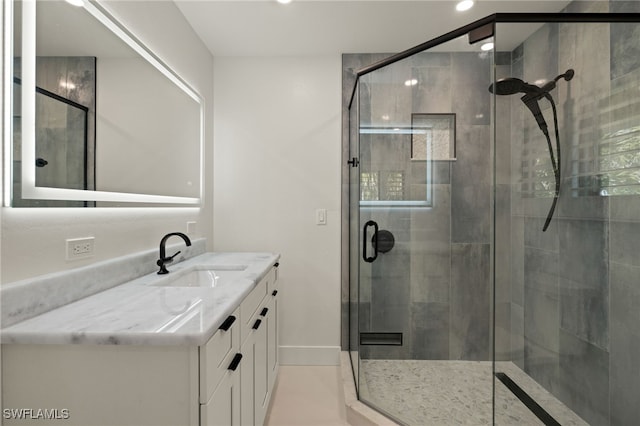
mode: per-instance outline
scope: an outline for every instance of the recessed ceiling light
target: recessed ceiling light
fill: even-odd
[[[74,6],[80,7],[83,6],[84,2],[84,0],[66,0],[68,3]]]
[[[474,4],[474,1],[472,0],[461,0],[456,6],[456,10],[459,11],[466,11],[472,8]]]
[[[291,2],[293,0],[277,0],[278,3],[283,4],[287,4]]]
[[[386,114],[382,116],[382,119],[386,121],[388,121],[390,119],[389,115]]]
[[[487,42],[481,46],[481,50],[485,51],[489,51],[493,49],[494,47],[494,43],[492,42]]]
[[[417,85],[418,81],[417,79],[409,79],[404,82],[405,86],[413,86]]]

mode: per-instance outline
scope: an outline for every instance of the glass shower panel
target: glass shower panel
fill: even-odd
[[[357,168],[352,168],[352,182],[359,181],[358,194],[352,191],[351,208],[358,207],[358,228],[351,224],[352,256],[358,255],[358,333],[359,355],[358,386],[360,399],[403,424],[418,425],[430,424],[438,419],[459,424],[491,424],[492,414],[491,292],[490,269],[491,243],[491,117],[487,82],[492,78],[493,52],[480,49],[485,42],[471,45],[464,36],[362,75],[359,80]]]
[[[359,363],[358,333],[359,309],[359,259],[360,247],[358,243],[360,235],[359,230],[360,226],[359,217],[360,184],[358,163],[359,141],[358,135],[359,103],[359,84],[356,80],[354,92],[349,111],[349,158],[348,162],[349,168],[349,239],[351,243],[349,247],[349,311],[348,315],[349,327],[349,351],[352,368],[357,391],[358,391]]]
[[[35,121],[36,137],[36,169],[35,177],[37,186],[61,188],[86,189],[89,177],[87,168],[88,114],[87,108],[37,86],[35,96],[36,117]],[[90,203],[79,201],[58,201],[23,199],[21,195],[22,169],[22,143],[20,107],[22,86],[20,78],[15,77],[13,85],[14,101],[14,112],[13,116],[14,126],[12,162],[13,172],[13,183],[12,206],[17,207],[46,207],[61,206],[65,207],[86,206]]]
[[[496,101],[496,259],[500,264],[495,276],[496,300],[496,424],[514,413],[510,392],[504,390],[516,386],[535,401],[533,412],[562,424],[622,425],[637,424],[640,414],[638,399],[640,392],[640,337],[638,317],[640,261],[640,99],[637,92],[640,85],[640,24],[621,22],[558,22],[538,24],[533,30],[522,24],[497,24],[496,77],[517,79],[545,90],[532,101],[524,98],[533,91],[522,84],[515,94],[497,93]],[[543,230],[556,193],[556,178],[559,184],[558,202],[547,229]],[[510,45],[513,33],[520,34],[521,43]],[[624,7],[627,2],[612,2],[607,7]],[[545,134],[543,123],[547,125],[549,139]]]

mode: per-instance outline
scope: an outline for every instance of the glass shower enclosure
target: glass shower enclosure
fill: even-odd
[[[640,167],[640,14],[630,12],[629,2],[602,2],[610,13],[587,13],[593,5],[573,4],[560,14],[496,14],[358,70],[348,108],[348,236],[348,286],[344,332],[360,400],[401,424],[547,424],[627,425],[639,422],[640,368]]]

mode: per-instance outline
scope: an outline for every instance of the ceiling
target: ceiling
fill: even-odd
[[[399,52],[496,12],[559,12],[570,2],[562,0],[476,0],[475,6],[470,11],[460,12],[455,11],[456,0],[424,0],[420,1],[388,0],[371,1],[365,0],[293,0],[291,4],[283,5],[273,0],[174,0],[190,24],[214,56],[271,56],[328,55],[348,53]],[[499,33],[515,47],[538,26],[530,25],[514,34]]]

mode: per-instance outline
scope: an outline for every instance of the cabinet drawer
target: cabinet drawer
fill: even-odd
[[[259,282],[259,283],[243,301],[240,306],[240,314],[242,319],[241,336],[241,342],[244,342],[252,327],[255,320],[255,316],[256,312],[261,305],[264,298],[267,293],[269,274]]]
[[[220,380],[225,373],[235,354],[239,351],[240,343],[240,310],[236,309],[226,320],[227,324],[222,325],[226,326],[232,321],[231,317],[235,318],[227,330],[219,329],[211,338],[205,346],[200,347],[200,403],[206,403],[217,386]]]

